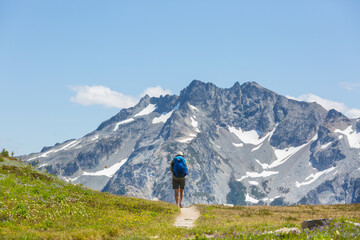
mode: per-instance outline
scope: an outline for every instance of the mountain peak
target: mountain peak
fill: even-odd
[[[241,86],[239,82],[235,82],[235,84],[230,88],[240,88],[240,86]]]
[[[265,90],[269,92],[273,92],[263,87],[257,83],[253,81],[250,82],[246,82],[241,85],[241,89],[245,91],[260,91],[258,90],[262,91]]]
[[[188,87],[187,87],[180,92],[180,101],[183,102],[188,101],[194,104],[195,105],[199,104],[205,100],[210,96],[212,92],[216,91],[217,87],[214,84],[210,83],[205,83],[198,80],[193,80]]]
[[[208,82],[208,83],[203,82],[199,80],[196,80],[196,79],[192,81],[187,88],[191,89],[196,88],[202,88],[217,87],[212,83]]]
[[[38,164],[42,169],[86,186],[120,195],[128,195],[151,199],[155,198],[167,201],[173,201],[173,191],[168,186],[171,175],[169,167],[173,154],[179,149],[186,153],[186,157],[191,168],[190,179],[185,201],[201,203],[228,203],[240,205],[251,204],[296,204],[304,197],[307,203],[329,204],[342,202],[351,203],[360,201],[360,192],[355,192],[360,181],[359,142],[360,120],[347,121],[343,115],[335,111],[328,111],[316,104],[291,100],[263,87],[255,82],[236,83],[230,88],[221,88],[211,83],[205,83],[194,79],[180,94],[155,97],[144,96],[135,107],[122,110],[116,115],[102,124],[97,130],[79,139],[66,142],[25,158],[29,163]],[[354,180],[345,180],[350,173]],[[357,132],[352,131],[356,125]]]
[[[249,86],[257,87],[262,88],[264,88],[256,82],[254,81],[251,81],[243,83],[243,85],[244,87]]]
[[[326,121],[330,121],[333,122],[337,120],[348,121],[349,121],[349,119],[341,113],[337,111],[334,109],[330,109],[328,112],[326,119]]]

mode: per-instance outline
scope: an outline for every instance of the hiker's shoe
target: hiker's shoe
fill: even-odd
[[[182,204],[180,204],[179,207],[182,208],[183,208]]]

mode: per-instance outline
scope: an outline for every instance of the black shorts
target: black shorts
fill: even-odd
[[[185,178],[177,179],[174,178],[172,179],[173,189],[184,189],[185,187],[186,180]]]

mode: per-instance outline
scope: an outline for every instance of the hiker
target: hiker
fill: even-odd
[[[181,151],[179,151],[174,158],[171,163],[170,169],[173,174],[172,179],[173,188],[175,192],[175,197],[176,205],[181,208],[182,208],[182,204],[183,200],[186,177],[188,174],[188,170],[187,166],[186,161]],[[180,202],[179,199],[179,192],[180,194]]]

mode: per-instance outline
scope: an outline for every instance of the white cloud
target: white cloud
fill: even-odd
[[[360,109],[356,109],[352,108],[354,109],[349,109],[345,115],[349,116],[351,118],[359,118],[360,116]]]
[[[137,99],[131,96],[127,96],[118,92],[114,91],[107,87],[101,86],[77,86],[72,88],[72,90],[77,91],[76,96],[70,98],[71,101],[86,106],[98,104],[107,107],[121,108],[125,108],[133,106],[137,103]]]
[[[72,90],[76,92],[76,95],[70,98],[72,102],[87,106],[92,105],[102,105],[106,107],[113,108],[126,108],[131,107],[137,104],[140,98],[147,94],[151,97],[158,97],[161,95],[171,94],[171,90],[164,90],[159,86],[147,88],[144,92],[140,97],[136,97],[125,95],[121,93],[114,91],[107,87],[103,86],[89,86],[79,86],[71,87]]]
[[[360,83],[354,82],[342,82],[341,81],[340,86],[343,88],[347,90],[351,90],[350,91],[355,89],[356,88],[360,87]]]
[[[360,109],[356,109],[347,107],[344,103],[329,100],[325,99],[322,98],[313,94],[306,94],[300,96],[296,98],[295,97],[287,96],[288,98],[301,101],[311,102],[315,102],[319,104],[327,110],[334,109],[342,113],[348,117],[351,118],[356,118],[360,117]]]
[[[141,96],[149,95],[151,97],[160,97],[162,95],[164,96],[168,94],[172,94],[171,90],[168,89],[164,90],[161,86],[157,85],[159,86],[147,88]]]

